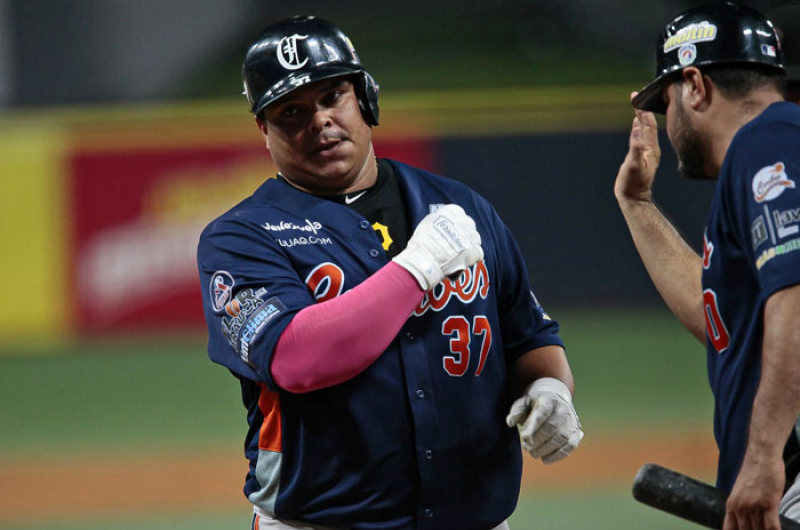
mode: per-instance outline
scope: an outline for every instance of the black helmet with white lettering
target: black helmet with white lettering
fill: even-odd
[[[723,64],[743,64],[760,65],[785,71],[785,60],[779,37],[772,22],[756,10],[729,2],[721,2],[692,9],[678,16],[667,25],[658,38],[656,54],[656,78],[633,99],[633,107],[659,113],[666,113],[666,106],[662,98],[662,86],[665,79],[680,72],[684,67]]]
[[[356,93],[364,119],[371,125],[377,125],[379,120],[378,96],[379,88],[376,82],[364,69],[349,38],[338,28],[328,21],[314,17],[304,16],[285,20],[265,28],[249,48],[244,59],[242,73],[244,89],[252,113],[258,117],[266,106],[292,91],[309,83],[339,76],[353,76]]]

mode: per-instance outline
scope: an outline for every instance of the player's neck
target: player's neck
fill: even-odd
[[[753,91],[741,100],[730,100],[723,97],[719,99],[719,105],[714,114],[710,116],[712,129],[709,134],[711,141],[711,155],[710,160],[713,165],[714,174],[718,174],[726,156],[733,138],[742,127],[757,117],[772,103],[783,101],[782,97],[778,92],[771,90]]]
[[[378,175],[378,166],[373,147],[370,144],[370,148],[366,158],[356,177],[346,189],[340,191],[339,194],[347,194],[367,189],[372,187],[376,184]]]

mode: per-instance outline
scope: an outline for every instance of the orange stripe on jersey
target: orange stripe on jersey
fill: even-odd
[[[282,452],[281,437],[281,417],[279,397],[277,393],[268,390],[265,384],[261,383],[261,394],[259,400],[259,407],[264,417],[259,436],[259,449],[277,452]]]

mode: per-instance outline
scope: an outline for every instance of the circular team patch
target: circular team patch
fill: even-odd
[[[679,49],[678,54],[680,64],[684,66],[692,64],[695,60],[697,55],[696,48],[693,44],[688,44],[683,46]]]
[[[231,275],[225,271],[217,271],[212,276],[209,289],[210,293],[211,303],[214,311],[218,312],[222,311],[230,300],[232,295],[232,289],[235,283]]]

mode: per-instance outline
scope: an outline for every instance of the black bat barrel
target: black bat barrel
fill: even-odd
[[[633,495],[636,500],[650,506],[712,529],[721,530],[723,525],[727,497],[725,493],[705,483],[655,464],[650,463],[645,465],[638,471],[633,484]],[[782,530],[800,530],[800,523],[780,516]]]

